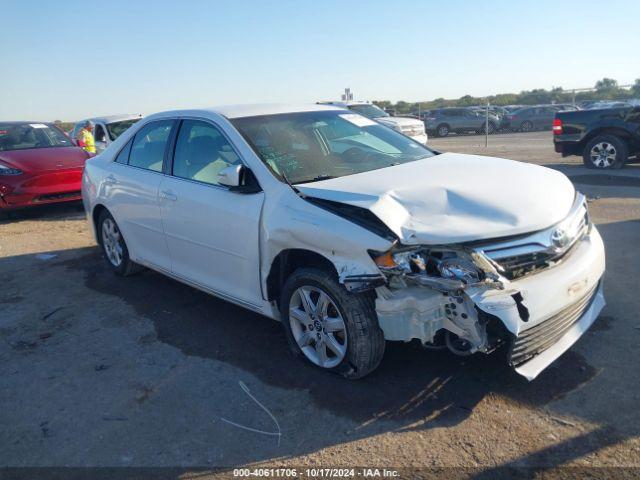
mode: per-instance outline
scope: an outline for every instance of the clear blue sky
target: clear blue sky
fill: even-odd
[[[358,99],[425,100],[439,97],[456,98],[468,93],[477,96],[551,86],[570,88],[590,86],[605,75],[627,84],[640,76],[640,2],[633,0],[472,1],[384,0],[353,1],[327,0],[86,0],[0,0],[0,119],[72,120],[91,115],[123,113],[149,113],[166,109],[257,102],[308,102],[337,98],[345,86],[351,87]]]

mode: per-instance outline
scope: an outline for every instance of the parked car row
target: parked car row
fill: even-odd
[[[555,113],[561,110],[577,110],[575,106],[567,104],[554,104],[554,105],[490,107],[487,116],[487,107],[480,106],[459,108],[453,107],[436,109],[420,112],[415,116],[424,121],[427,134],[443,137],[453,133],[486,133],[492,134],[501,131],[514,131],[527,132],[537,130],[546,130],[551,129]]]

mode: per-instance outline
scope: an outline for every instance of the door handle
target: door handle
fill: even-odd
[[[177,197],[172,191],[168,190],[164,190],[159,193],[160,198],[172,201],[176,201],[177,199]]]
[[[105,178],[104,181],[105,184],[112,185],[118,183],[118,182],[114,175],[111,174]]]

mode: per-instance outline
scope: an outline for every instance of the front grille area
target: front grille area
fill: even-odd
[[[496,261],[504,270],[503,275],[510,280],[514,280],[536,272],[540,270],[548,267],[553,263],[559,261],[565,256],[569,254],[579,243],[577,240],[567,251],[559,253],[555,253],[548,251],[542,251],[527,253],[502,258]]]
[[[522,331],[519,336],[514,339],[509,356],[509,361],[512,366],[517,367],[526,362],[558,342],[561,337],[578,321],[589,307],[595,295],[599,284],[596,285],[576,301],[553,316],[529,329]]]
[[[402,127],[402,133],[409,136],[415,136],[420,135],[424,133],[424,128],[420,126],[404,126],[406,127]]]
[[[571,243],[563,249],[557,250],[548,245],[546,248],[538,248],[513,255],[508,255],[501,256],[500,248],[487,251],[488,255],[504,269],[502,273],[508,280],[515,280],[549,267],[571,253],[580,242],[584,235],[588,232],[589,222],[588,214],[586,213],[576,222],[575,231],[575,236],[571,239]],[[514,246],[506,248],[507,251]]]
[[[44,202],[58,200],[62,200],[76,198],[81,196],[81,191],[73,191],[71,192],[59,193],[43,195],[38,197],[33,200],[34,203]]]

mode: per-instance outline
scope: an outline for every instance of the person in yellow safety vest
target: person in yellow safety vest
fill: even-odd
[[[81,130],[78,135],[78,145],[80,146],[87,152],[95,154],[96,153],[95,140],[93,134],[93,124],[91,121],[87,121]]]

